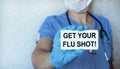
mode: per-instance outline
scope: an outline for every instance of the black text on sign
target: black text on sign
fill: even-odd
[[[92,50],[97,50],[98,48],[98,30],[92,30],[78,31],[64,30],[62,30],[61,33],[61,49],[64,50],[73,50],[77,49]]]

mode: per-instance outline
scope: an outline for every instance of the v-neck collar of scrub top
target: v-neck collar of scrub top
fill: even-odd
[[[81,24],[75,21],[75,20],[68,16],[70,20],[72,25],[76,25],[77,26],[81,25],[82,26]],[[92,28],[90,29],[96,29],[96,25],[97,26],[95,22],[97,21],[93,18],[92,19]],[[67,23],[68,22],[67,18],[67,14],[65,12],[64,14],[66,18]],[[92,15],[94,15],[93,13]]]

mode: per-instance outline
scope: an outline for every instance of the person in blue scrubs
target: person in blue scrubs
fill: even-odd
[[[66,7],[68,10],[64,13],[58,16],[50,16],[46,18],[46,19],[40,28],[39,33],[37,40],[37,46],[34,51],[32,55],[33,63],[35,69],[110,69],[110,64],[109,59],[111,59],[112,55],[112,34],[110,25],[109,21],[105,18],[101,16],[95,15],[97,14],[91,14],[91,16],[88,12],[89,5],[91,4],[92,0],[64,0]],[[86,50],[72,51],[61,51],[60,48],[60,30],[66,29],[69,30],[76,30],[76,26],[77,28],[77,30],[84,30],[88,29],[97,30],[99,31],[99,35],[100,35],[101,26],[100,25],[96,19],[94,19],[97,18],[98,19],[102,25],[102,26],[106,32],[108,37],[107,38],[103,32],[103,39],[99,36],[99,49],[95,51],[89,52],[91,51]],[[92,16],[96,17],[94,18],[92,17]],[[108,38],[109,40],[109,41],[107,40]],[[70,23],[69,22],[70,19]],[[71,23],[71,25],[69,24]]]

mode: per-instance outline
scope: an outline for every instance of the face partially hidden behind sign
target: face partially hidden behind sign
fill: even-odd
[[[61,30],[61,49],[64,50],[74,50],[78,49],[89,50],[98,50],[98,30],[89,30],[79,31],[65,30]]]

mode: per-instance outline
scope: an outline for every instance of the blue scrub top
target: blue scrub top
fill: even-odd
[[[112,44],[112,38],[111,29],[109,21],[105,18],[104,17],[93,14],[91,15],[93,15],[99,20],[100,20],[104,29],[107,33],[110,40],[110,43],[107,42],[107,38],[106,40],[105,38],[102,43],[102,40],[99,36],[99,48],[96,54],[90,54],[89,51],[84,51],[84,53],[69,63],[65,65],[61,68],[58,69],[110,69],[110,65],[108,61],[106,59],[104,53],[103,42],[104,42],[105,47],[106,51],[107,54],[109,58],[111,58]],[[58,30],[59,30],[64,27],[69,26],[68,19],[67,21],[66,13],[64,13],[58,16],[51,16],[47,17],[43,24],[42,25],[39,31],[40,35],[39,38],[48,38],[52,40],[54,39],[54,37]],[[97,24],[97,22],[93,17],[93,22],[92,29],[97,29],[99,32],[101,28],[100,26],[98,22]],[[78,25],[76,26],[80,25],[80,24],[76,22],[76,21],[71,18],[70,19],[70,20],[73,26],[74,25]]]

